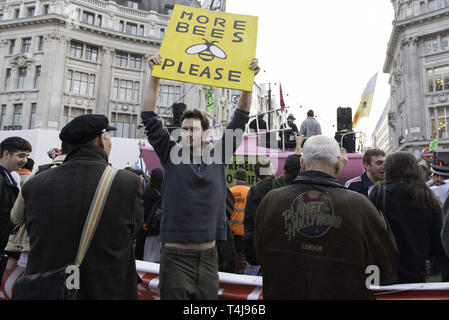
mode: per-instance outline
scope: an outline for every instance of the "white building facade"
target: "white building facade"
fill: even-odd
[[[139,141],[145,139],[144,130],[139,128],[142,96],[149,71],[146,60],[152,55],[158,52],[175,3],[200,7],[200,3],[195,0],[158,0],[124,1],[80,0],[0,0],[0,124],[1,138],[13,135],[20,136],[20,132],[4,132],[9,131],[25,130],[28,137],[34,130],[53,130],[51,145],[57,147],[61,144],[56,137],[64,125],[76,116],[93,113],[106,115],[117,129],[113,134],[123,146],[128,138],[137,148]],[[188,108],[197,108],[206,113],[211,123],[217,125],[229,122],[232,112],[232,90],[211,87],[215,109],[212,113],[206,110],[206,100],[207,86],[161,79],[157,111],[167,125],[172,124],[173,115],[171,107],[176,102],[185,103]],[[259,110],[264,100],[260,88],[256,85],[254,100],[255,108]],[[120,159],[120,165],[129,161]],[[36,150],[42,151],[44,147],[38,146]]]
[[[169,14],[140,10],[133,0],[130,7],[121,6],[112,1],[89,0],[0,1],[0,130],[50,129],[59,130],[69,121],[78,115],[92,113],[105,114],[118,129],[115,136],[126,138],[143,138],[143,130],[139,130],[141,101],[147,75],[149,71],[146,60],[158,51],[169,20]],[[157,112],[170,124],[172,118],[171,105],[176,102],[183,102],[190,108],[196,107],[204,111],[207,87],[161,79]],[[208,115],[218,123],[230,121],[231,90],[213,88],[215,114]],[[196,1],[192,5],[200,6]]]
[[[395,18],[383,71],[391,75],[389,80],[391,92],[387,117],[389,125],[390,149],[408,151],[418,154],[433,140],[438,136],[440,148],[449,148],[449,8],[449,0],[392,0],[395,11]],[[382,124],[386,122],[381,119]]]

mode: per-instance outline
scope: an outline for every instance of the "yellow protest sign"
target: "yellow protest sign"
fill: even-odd
[[[254,16],[241,15],[212,11],[175,4],[160,51],[162,62],[153,69],[153,76],[167,79],[239,90],[252,91],[255,72],[249,69],[250,62],[256,53],[257,31],[258,18]]]

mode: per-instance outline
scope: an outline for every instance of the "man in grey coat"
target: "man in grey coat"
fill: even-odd
[[[70,144],[70,151],[63,164],[56,168],[42,172],[31,179],[24,185],[22,192],[25,203],[25,216],[26,226],[30,239],[30,251],[25,275],[48,272],[62,267],[75,261],[82,232],[89,209],[101,176],[107,164],[112,145],[109,122],[104,115],[83,115],[74,119],[63,128],[60,134],[60,139]],[[99,222],[90,246],[80,268],[80,299],[137,299],[138,293],[133,238],[143,221],[143,208],[139,176],[126,170],[118,170],[113,182]]]
[[[321,127],[319,123],[314,117],[314,111],[310,109],[307,113],[307,118],[302,123],[300,127],[300,135],[304,135],[306,139],[312,136],[318,135],[322,135]]]

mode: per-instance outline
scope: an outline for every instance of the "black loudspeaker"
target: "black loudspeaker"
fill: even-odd
[[[172,126],[176,127],[180,127],[181,125],[181,121],[182,115],[185,111],[187,107],[186,104],[182,103],[176,103],[174,104],[173,104],[171,108],[172,108],[173,120]]]
[[[355,153],[355,133],[351,131],[338,131],[336,132],[335,133],[335,139],[338,143],[340,145],[344,148],[346,149],[347,153]],[[341,145],[341,140],[343,136],[343,142]]]
[[[344,108],[340,107],[338,108],[337,109],[337,131],[341,131],[346,130],[351,131],[352,129],[352,109],[348,107],[349,108]]]

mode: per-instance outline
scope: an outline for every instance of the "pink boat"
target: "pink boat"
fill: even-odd
[[[249,175],[254,174],[253,172],[252,165],[256,163],[258,158],[269,158],[275,171],[276,178],[277,177],[283,174],[283,168],[286,158],[295,152],[271,149],[258,146],[257,141],[257,135],[246,135],[243,142],[235,152],[234,165],[227,165],[227,176],[231,177],[231,179],[227,179],[228,184],[233,184],[232,175],[237,159],[237,167],[239,163],[248,171]],[[338,180],[343,183],[352,178],[363,174],[364,170],[362,162],[363,154],[348,153],[348,163],[344,168],[338,177]],[[141,146],[140,148],[142,157],[149,172],[154,168],[163,168],[152,146]],[[254,179],[248,181],[250,185],[254,185],[257,181]],[[242,161],[238,162],[240,158]]]

